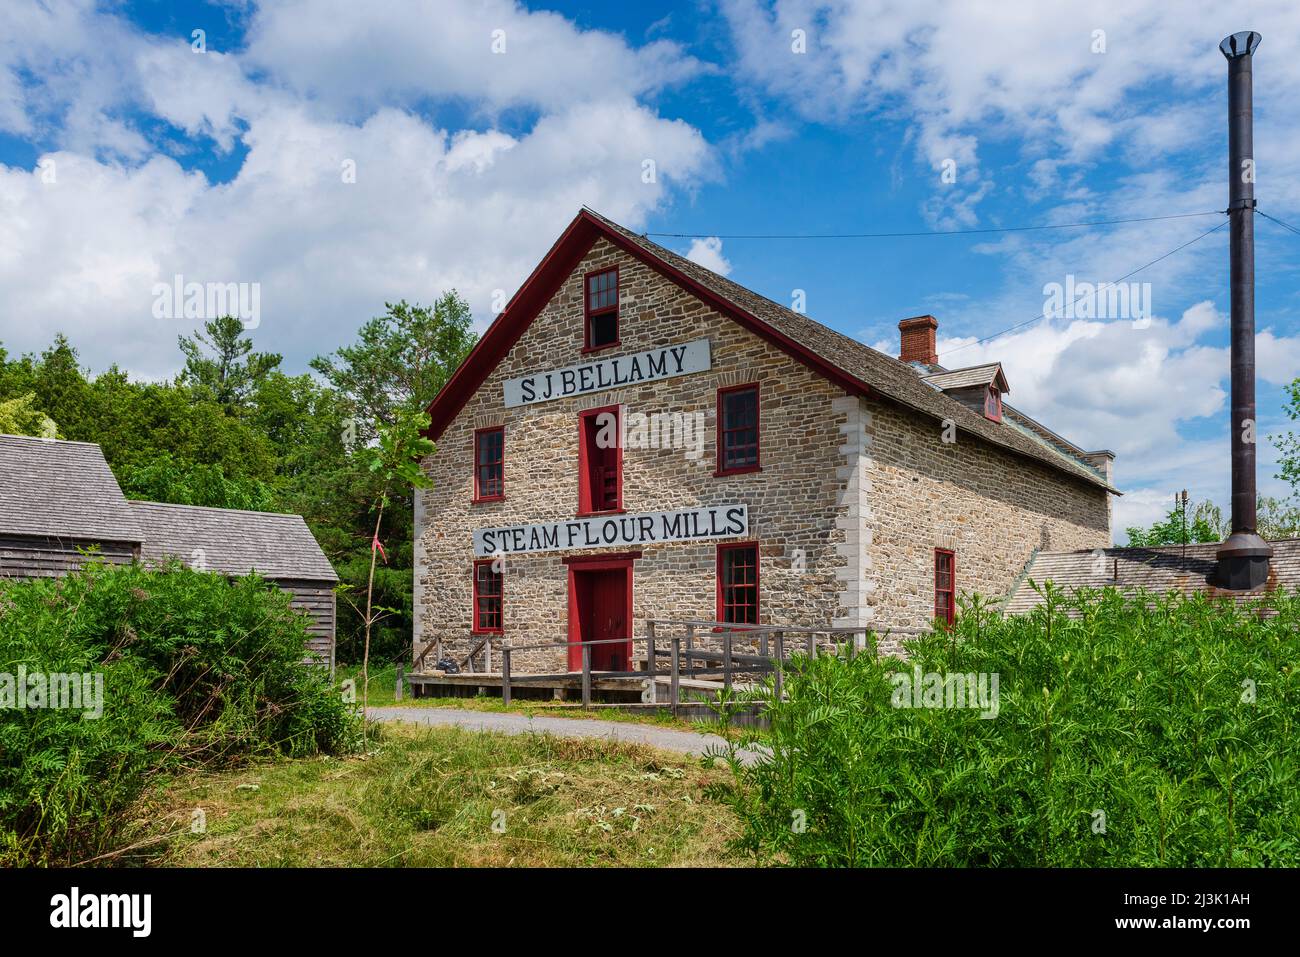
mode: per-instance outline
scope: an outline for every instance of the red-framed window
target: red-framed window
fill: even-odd
[[[474,434],[475,502],[490,501],[504,498],[504,427],[477,430]]]
[[[955,617],[955,553],[949,550],[936,549],[934,563],[934,617],[952,625]]]
[[[472,628],[475,633],[501,633],[503,620],[503,579],[500,562],[496,559],[488,559],[473,562],[473,619]]]
[[[717,550],[717,588],[718,622],[757,625],[759,621],[759,553],[757,543],[718,545]]]
[[[757,384],[747,384],[718,390],[717,399],[717,475],[725,475],[760,470],[760,409],[759,388]]]
[[[579,416],[579,491],[578,515],[622,510],[622,457],[621,408],[616,405],[581,412]]]
[[[1001,393],[997,388],[990,386],[986,394],[985,401],[985,408],[984,413],[987,418],[993,421],[1001,421],[1002,417],[1002,408]]]
[[[617,266],[589,273],[584,276],[584,351],[593,351],[619,345],[619,275]]]

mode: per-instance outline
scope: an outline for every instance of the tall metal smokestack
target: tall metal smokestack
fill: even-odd
[[[1218,552],[1218,586],[1241,591],[1258,587],[1267,581],[1272,550],[1256,531],[1257,498],[1255,440],[1256,416],[1255,391],[1254,252],[1254,182],[1252,74],[1253,54],[1262,39],[1258,33],[1247,31],[1227,36],[1219,46],[1228,61],[1229,147],[1229,172],[1231,347],[1232,532]]]

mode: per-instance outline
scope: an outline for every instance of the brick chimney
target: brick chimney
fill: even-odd
[[[903,320],[899,323],[900,337],[900,359],[905,362],[919,362],[929,365],[937,365],[936,339],[937,321],[932,315],[923,315]]]

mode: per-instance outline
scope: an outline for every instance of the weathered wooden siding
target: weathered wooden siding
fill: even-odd
[[[129,564],[136,555],[134,543],[118,542],[98,542],[79,539],[46,537],[0,536],[0,577],[27,579],[31,578],[58,577],[81,568],[90,558],[81,550],[95,548],[95,555],[104,561],[114,564]]]
[[[291,605],[300,610],[310,618],[308,649],[311,658],[322,663],[328,663],[332,671],[334,664],[336,617],[336,599],[332,583],[328,582],[299,580],[276,580],[277,585],[291,595]]]
[[[86,540],[13,536],[0,536],[0,578],[25,579],[58,577],[79,570],[90,558],[83,550],[93,548],[95,557],[112,564],[127,565],[137,558],[134,543],[111,542],[94,542]],[[309,660],[334,666],[336,618],[336,604],[332,582],[297,580],[276,580],[276,585],[290,594],[292,604],[310,618],[307,648]]]

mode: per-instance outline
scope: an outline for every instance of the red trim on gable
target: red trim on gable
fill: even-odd
[[[584,209],[580,211],[427,408],[432,420],[424,435],[436,441],[577,266],[598,238],[605,238],[622,251],[654,269],[720,313],[732,319],[853,395],[871,395],[870,385],[843,371],[822,357],[631,242]]]
[[[423,435],[436,441],[503,358],[585,255],[600,233],[592,227],[593,221],[583,211],[571,222],[500,314],[493,322],[427,408],[431,421]]]

